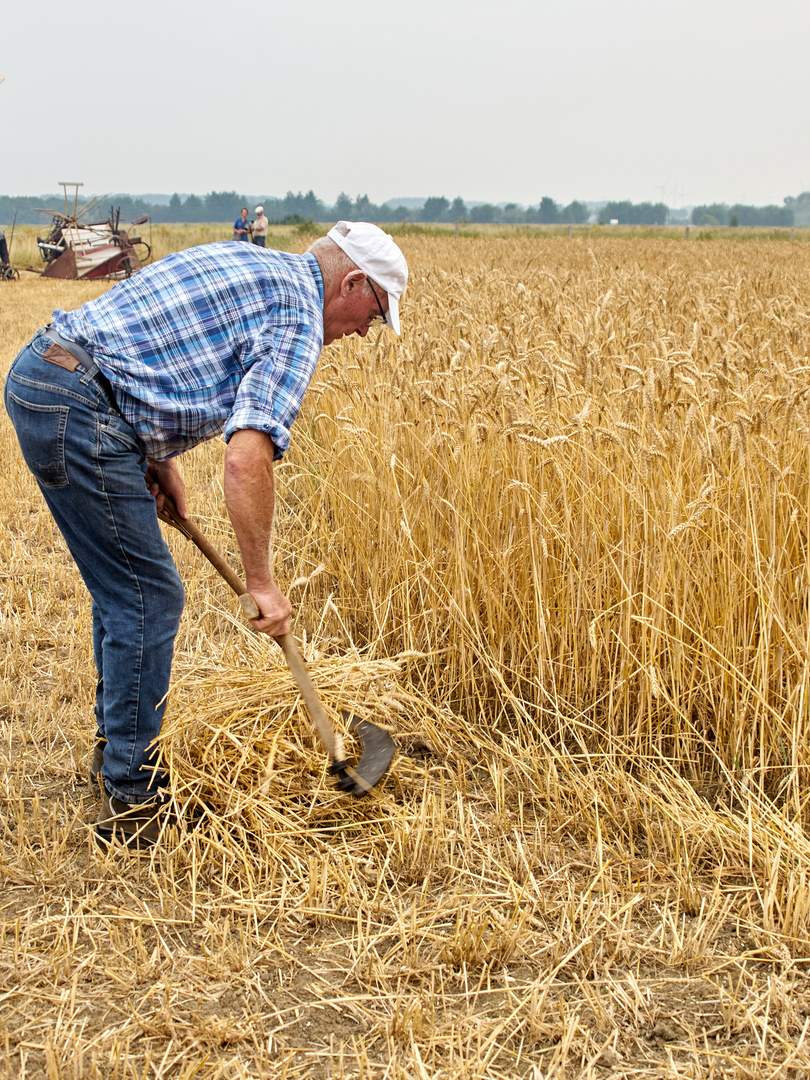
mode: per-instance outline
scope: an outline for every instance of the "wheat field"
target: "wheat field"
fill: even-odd
[[[294,604],[295,632],[335,725],[354,713],[387,727],[399,747],[390,775],[373,798],[353,802],[332,791],[324,757],[276,645],[245,630],[228,589],[180,535],[167,534],[188,592],[161,746],[182,823],[148,860],[96,851],[90,834],[98,806],[86,783],[94,687],[89,600],[23,461],[4,412],[0,420],[3,460],[0,748],[3,764],[0,926],[0,1072],[9,1078],[342,1078],[799,1077],[810,1074],[810,749],[808,735],[810,244],[754,236],[746,242],[623,235],[439,237],[410,230],[399,239],[411,268],[400,340],[382,332],[325,349],[277,479],[276,574]],[[74,307],[110,286],[27,277],[0,285],[1,370],[55,307]],[[192,515],[239,570],[220,485],[223,445],[213,441],[183,458]],[[216,238],[210,227],[163,227],[156,253]],[[274,242],[303,251],[307,230],[286,229]]]

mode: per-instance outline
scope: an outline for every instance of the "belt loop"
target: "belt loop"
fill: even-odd
[[[93,360],[85,372],[80,378],[80,382],[85,385],[89,382],[95,380],[95,376],[100,373],[100,369],[96,363]]]

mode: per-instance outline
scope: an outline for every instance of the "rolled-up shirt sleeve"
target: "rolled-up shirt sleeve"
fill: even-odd
[[[281,459],[290,445],[290,430],[299,412],[304,395],[315,370],[323,342],[322,327],[299,323],[289,323],[264,327],[250,355],[244,360],[247,370],[239,385],[232,410],[226,422],[224,433],[226,443],[237,430],[250,429],[265,432],[274,442],[276,460]]]

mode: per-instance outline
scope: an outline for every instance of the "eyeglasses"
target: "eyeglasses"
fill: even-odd
[[[380,299],[372,283],[371,279],[367,277],[366,280],[375,298],[380,313],[379,316],[374,315],[369,319],[368,324],[370,326],[383,325],[388,325],[386,315],[382,308]]]

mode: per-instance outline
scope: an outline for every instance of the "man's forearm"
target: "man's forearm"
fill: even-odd
[[[275,499],[273,460],[274,447],[270,438],[264,433],[248,429],[235,432],[228,444],[225,455],[224,488],[226,505],[241,552],[248,589],[262,591],[273,583],[271,556],[271,546]]]

